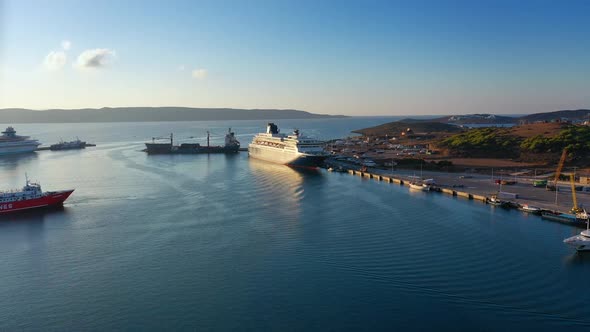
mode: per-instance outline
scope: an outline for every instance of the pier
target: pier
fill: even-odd
[[[569,213],[572,206],[571,190],[564,182],[560,187],[558,192],[545,190],[545,188],[539,188],[532,186],[535,179],[523,178],[517,178],[516,183],[508,186],[501,186],[495,183],[489,176],[479,175],[462,176],[456,173],[425,172],[424,177],[436,179],[436,184],[432,184],[430,191],[461,199],[476,201],[488,205],[488,199],[500,190],[509,190],[515,194],[515,198],[502,199],[508,203],[509,208],[515,209],[524,204],[534,206],[546,211],[562,213]],[[373,169],[366,171],[350,169],[346,172],[351,175],[383,182],[409,187],[410,182],[415,178],[410,171],[398,171],[394,172],[377,169]],[[583,191],[576,191],[579,206],[590,206],[590,193]]]

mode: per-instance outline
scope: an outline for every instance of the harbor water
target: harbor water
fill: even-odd
[[[142,152],[144,142],[173,132],[179,140],[203,142],[209,129],[214,136],[211,144],[219,144],[230,126],[244,146],[266,126],[263,121],[82,124],[14,124],[19,134],[34,136],[46,145],[76,137],[98,145],[84,150],[48,151],[0,158],[0,183],[3,190],[24,185],[25,173],[42,184],[44,190],[77,189],[62,209],[0,216],[0,330],[17,330],[419,330],[590,330],[589,290],[590,255],[578,254],[563,244],[563,239],[578,233],[579,229],[551,222],[514,210],[503,210],[475,202],[434,193],[408,191],[406,187],[340,173],[302,171],[249,159],[246,152],[230,155],[148,155]],[[382,117],[276,121],[284,132],[298,127],[304,133],[324,140],[348,135],[351,130],[387,122]]]

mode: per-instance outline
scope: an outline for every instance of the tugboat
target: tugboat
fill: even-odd
[[[23,188],[19,190],[0,191],[0,214],[1,214],[30,209],[63,205],[64,201],[71,195],[74,189],[55,191],[42,192],[40,184],[29,181],[28,177],[26,177],[26,182]]]
[[[238,153],[240,146],[240,142],[235,137],[235,135],[230,128],[225,137],[225,146],[210,146],[210,134],[207,130],[207,146],[202,146],[197,143],[183,143],[178,146],[174,146],[174,139],[173,134],[170,134],[170,143],[155,143],[156,138],[152,138],[152,143],[145,143],[146,147],[144,151],[150,154],[199,154],[222,153]]]

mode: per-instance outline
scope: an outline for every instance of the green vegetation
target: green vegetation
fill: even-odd
[[[543,152],[559,152],[566,148],[575,157],[585,157],[590,151],[590,127],[586,126],[571,126],[565,129],[564,129],[557,135],[553,137],[547,137],[539,135],[526,139],[519,145],[521,149],[536,153]]]
[[[452,136],[440,142],[440,147],[447,148],[452,154],[470,157],[494,157],[509,158],[522,157],[521,153],[529,155],[534,154],[544,154],[548,153],[559,154],[563,149],[567,147],[570,154],[570,158],[579,159],[583,159],[590,156],[590,127],[586,126],[570,126],[561,130],[557,135],[551,136],[537,135],[532,137],[526,138],[519,136],[513,134],[510,128],[476,128],[463,133]]]
[[[440,144],[443,147],[450,149],[453,153],[473,157],[514,157],[518,155],[518,149],[515,149],[520,142],[519,138],[510,134],[509,130],[504,128],[497,128],[487,127],[485,128],[478,128],[472,129],[464,133],[458,134],[443,140]]]

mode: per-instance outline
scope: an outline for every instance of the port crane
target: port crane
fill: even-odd
[[[546,189],[550,191],[554,191],[558,190],[558,181],[566,159],[567,155],[567,148],[564,148],[556,170],[554,182],[553,184],[547,184]]]
[[[547,184],[546,189],[553,191],[558,191],[558,183],[567,155],[568,149],[564,148],[559,162],[556,170],[555,177],[553,184]],[[575,174],[569,174],[570,186],[571,184],[572,200],[573,205],[571,211],[571,212],[575,214],[582,213],[584,210],[578,206],[577,198],[576,193],[575,178]]]
[[[584,212],[584,211],[582,208],[578,207],[577,200],[575,184],[575,176],[574,174],[570,174],[570,181],[572,194],[573,206],[571,210],[572,213],[576,214]]]

